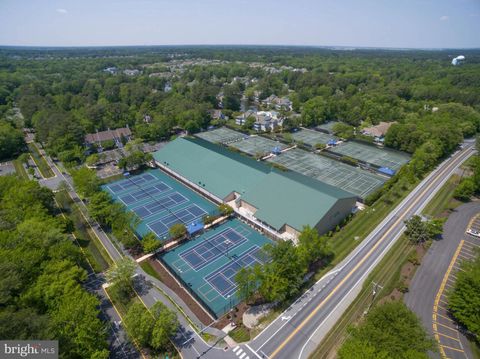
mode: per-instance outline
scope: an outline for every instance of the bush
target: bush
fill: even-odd
[[[454,197],[459,200],[464,202],[469,201],[475,192],[475,184],[472,178],[464,178],[459,184],[456,188],[454,192]]]
[[[348,164],[353,166],[357,166],[358,165],[358,161],[355,159],[348,156],[343,156],[340,158],[340,162],[341,161]]]
[[[172,225],[170,229],[169,228],[169,233],[172,237],[176,239],[182,237],[186,234],[187,230],[184,224],[179,223],[175,223],[177,224]]]
[[[229,215],[233,214],[233,208],[228,205],[224,204],[220,204],[218,208],[218,210],[222,216],[231,216]]]
[[[162,244],[160,240],[158,239],[154,233],[150,232],[148,234],[143,237],[142,242],[143,251],[146,253],[150,253],[155,251],[159,248],[160,248]]]

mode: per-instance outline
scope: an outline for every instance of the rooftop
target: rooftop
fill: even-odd
[[[267,223],[278,230],[286,223],[299,231],[305,225],[315,226],[318,222],[330,209],[337,200],[344,198],[353,198],[352,194],[327,184],[293,172],[281,172],[272,168],[266,164],[200,139],[178,138],[168,144],[153,155],[156,161],[193,182],[201,186],[214,195],[223,199],[233,192],[239,193],[244,200],[257,209],[255,217]]]

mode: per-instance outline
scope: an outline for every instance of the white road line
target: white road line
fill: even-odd
[[[236,351],[241,347],[237,346],[232,350],[235,354],[236,352]]]
[[[258,359],[262,359],[262,357],[254,350],[247,344],[245,345]]]
[[[439,167],[433,171],[422,181],[421,185],[417,186],[412,192],[408,194],[396,208],[363,240],[361,244],[354,249],[351,254],[344,259],[345,263],[339,268],[328,273],[318,280],[312,287],[312,288],[333,273],[337,274],[353,260],[357,257],[357,256],[374,238],[397,214],[401,212],[409,201],[420,192],[423,191],[430,181],[430,179],[446,169],[452,166],[452,164],[460,158],[461,159],[460,163],[463,163],[465,159],[469,158],[473,153],[467,152],[463,152],[451,163]],[[456,169],[459,165],[457,163],[439,183],[438,188],[442,186]],[[418,212],[422,210],[435,193],[434,190],[427,198],[417,211]],[[278,333],[279,330],[288,323],[284,323],[276,332],[265,341],[263,343],[258,349],[259,350]],[[278,318],[269,324],[257,337],[257,338],[269,329],[278,319]],[[281,314],[282,315],[293,308],[301,299],[302,296]]]
[[[240,359],[244,359],[242,358],[247,354],[245,352],[239,356]]]

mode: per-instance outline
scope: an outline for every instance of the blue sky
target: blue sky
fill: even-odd
[[[0,45],[71,46],[200,44],[273,44],[296,45],[431,48],[449,48],[480,47],[480,0],[238,0],[234,1],[226,0],[0,0]]]

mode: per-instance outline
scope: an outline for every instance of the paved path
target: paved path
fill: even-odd
[[[208,344],[203,339],[191,326],[183,314],[172,303],[171,299],[180,306],[197,327],[212,335],[217,336],[220,341],[226,334],[214,328],[203,328],[201,323],[182,300],[169,288],[155,278],[144,272],[138,265],[136,271],[138,277],[136,281],[137,291],[146,306],[150,307],[158,301],[162,301],[168,307],[176,312],[180,323],[180,329],[174,341],[175,345],[181,352],[183,359],[204,357],[225,359],[230,355],[224,353],[223,348],[217,348],[216,343]],[[68,192],[73,201],[77,203],[82,214],[94,233],[100,241],[114,262],[129,254],[123,253],[115,246],[99,224],[88,215],[88,209],[75,190],[71,176],[63,172],[59,168],[45,152],[39,147],[39,151],[56,175],[49,179],[39,180],[40,184],[54,190],[58,190],[63,181],[67,186]],[[118,314],[112,306],[110,300],[106,297],[105,292],[101,289],[101,285],[104,281],[99,277],[92,274],[92,278],[87,285],[92,288],[93,282],[95,292],[100,298],[103,319],[110,318],[109,328],[111,336],[111,357],[116,358],[136,358],[141,356],[128,342],[126,335],[120,326],[121,320]],[[229,356],[233,358],[233,354]]]
[[[226,351],[210,346],[190,328],[188,323],[178,315],[183,328],[175,340],[177,345],[181,344],[180,348],[183,358],[217,358],[221,359],[236,358],[244,359],[268,357],[291,358],[306,358],[311,354],[326,333],[332,328],[336,321],[354,299],[360,290],[366,277],[400,236],[404,229],[403,221],[414,214],[419,213],[461,163],[465,161],[473,152],[473,143],[469,143],[445,161],[414,189],[351,254],[333,270],[321,279],[251,342]],[[148,307],[159,299],[167,305],[168,301],[160,296],[161,292],[152,287],[140,295]],[[103,237],[101,229],[95,228],[101,241],[113,257],[122,256],[107,236]],[[61,175],[67,183],[72,184],[47,157],[47,161],[56,168],[56,175]],[[147,277],[150,282],[153,277]]]
[[[471,202],[458,207],[449,217],[445,224],[442,240],[434,242],[423,259],[421,265],[416,272],[404,300],[408,307],[414,311],[420,318],[425,327],[431,335],[435,337],[441,347],[440,353],[430,355],[435,358],[446,357],[456,359],[468,359],[473,358],[468,341],[458,329],[456,324],[448,314],[446,293],[454,284],[456,271],[461,260],[473,258],[472,250],[480,245],[480,239],[464,233],[471,219],[480,212],[480,202]]]

